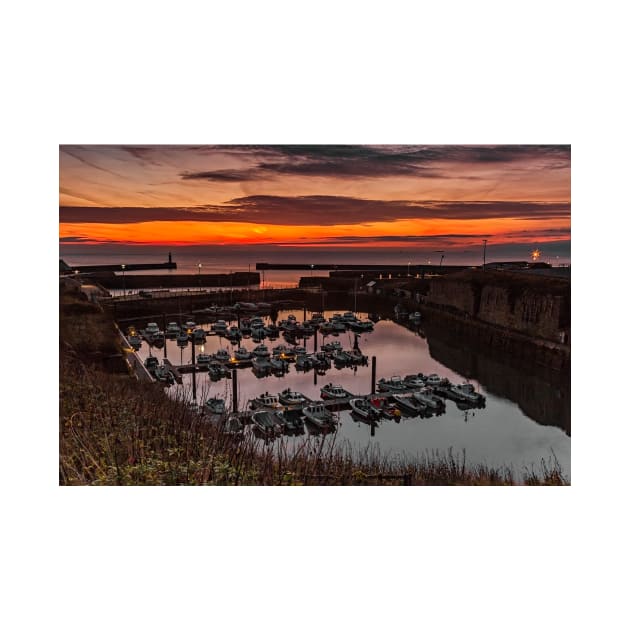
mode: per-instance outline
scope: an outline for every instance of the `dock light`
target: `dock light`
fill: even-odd
[[[122,263],[121,267],[122,271],[123,285],[123,297],[124,297],[126,292],[125,289],[125,275],[124,273],[126,265]]]
[[[199,261],[198,266],[198,277],[199,291],[201,291],[200,280],[200,276],[202,265]]]

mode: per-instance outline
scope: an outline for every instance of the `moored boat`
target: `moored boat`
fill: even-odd
[[[309,422],[319,428],[324,428],[333,427],[336,423],[333,415],[322,403],[317,403],[312,405],[309,405],[303,409],[304,418]]]
[[[265,394],[261,394],[250,401],[250,407],[253,409],[267,408],[270,409],[282,409],[283,405],[279,402],[278,396],[270,394],[267,392],[263,393]]]
[[[367,420],[377,420],[379,416],[379,412],[364,398],[354,398],[349,400],[349,404],[353,412],[357,414],[360,417]]]
[[[408,396],[400,394],[394,394],[392,397],[394,401],[402,411],[416,415],[420,414],[426,407],[426,406]]]
[[[403,380],[400,376],[392,376],[390,379],[380,378],[377,384],[378,391],[387,392],[391,391],[394,392],[402,392],[408,390]]]
[[[353,394],[346,390],[340,385],[335,385],[330,383],[320,388],[321,396],[324,399],[333,400],[344,399],[353,397]]]
[[[445,406],[443,399],[435,395],[431,387],[425,387],[419,391],[413,393],[413,397],[419,402],[424,404],[429,408],[435,410],[442,408]]]
[[[283,404],[288,406],[302,404],[311,402],[311,400],[301,393],[294,391],[288,388],[278,394],[279,402]]]

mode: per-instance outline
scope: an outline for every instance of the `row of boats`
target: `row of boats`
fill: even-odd
[[[407,385],[407,393],[392,393],[357,396],[340,385],[329,383],[320,388],[321,401],[314,401],[303,394],[288,388],[277,394],[264,393],[249,401],[250,414],[227,414],[224,400],[215,397],[207,400],[204,406],[205,413],[219,423],[227,433],[233,433],[238,423],[242,425],[245,418],[249,419],[259,433],[266,437],[283,434],[292,435],[303,433],[304,422],[321,431],[335,430],[338,423],[338,416],[333,411],[349,407],[355,418],[371,424],[383,420],[399,420],[402,415],[427,417],[444,414],[446,405],[445,398],[455,400],[459,407],[462,402],[471,406],[485,406],[485,398],[469,383],[454,385],[442,378],[440,385],[430,386],[426,384],[428,378],[420,373],[402,379]]]

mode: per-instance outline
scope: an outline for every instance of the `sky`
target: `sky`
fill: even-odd
[[[483,240],[507,253],[538,249],[570,257],[570,146],[558,145],[222,145],[216,146],[60,145],[60,245],[64,247],[153,245],[170,246],[212,246],[284,249],[318,249],[348,253],[379,249],[382,253],[410,248],[460,253],[478,249]]]

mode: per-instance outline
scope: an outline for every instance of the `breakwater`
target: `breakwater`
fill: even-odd
[[[124,289],[128,290],[139,289],[196,287],[219,287],[227,289],[244,286],[260,285],[260,274],[255,272],[235,272],[223,274],[177,274],[143,275],[127,275],[108,273],[91,275],[106,289]]]

